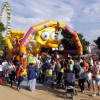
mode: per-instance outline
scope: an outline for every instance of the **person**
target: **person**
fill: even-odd
[[[7,60],[4,60],[2,63],[3,68],[4,80],[7,81],[7,68],[6,64],[8,63]]]
[[[58,75],[61,71],[61,65],[58,59],[57,62],[55,66],[55,68],[56,77],[57,79]]]
[[[85,86],[84,85],[86,78],[85,73],[86,75],[86,69],[84,67],[84,63],[80,63],[80,67],[81,65],[79,72],[79,86],[81,90],[81,92],[85,92],[84,91]]]
[[[35,90],[36,80],[36,66],[33,66],[33,65],[32,61],[29,65],[28,72],[28,80],[30,92],[31,90],[32,92]]]
[[[74,60],[73,62],[72,57],[68,58],[70,59],[69,62],[70,64],[70,60],[72,62],[72,66],[74,66]]]
[[[4,79],[2,79],[3,77],[3,67],[1,61],[0,64],[0,82],[2,86],[3,82],[2,80]]]
[[[91,56],[89,59],[89,64],[90,62],[93,67],[93,60]]]
[[[89,69],[87,74],[88,78],[87,77],[88,88],[90,92],[91,86],[92,76],[91,69]]]
[[[54,60],[50,60],[52,61],[50,62],[53,74],[54,76],[55,64]]]
[[[84,61],[83,59],[84,66],[86,70],[87,73],[88,71],[89,65],[88,64],[85,59]]]
[[[71,62],[70,60],[69,65],[69,69],[71,73],[73,70],[72,60]]]
[[[15,75],[16,67],[12,64],[14,63],[10,62],[9,63],[8,71],[10,80],[11,88],[13,84],[13,80],[15,84]]]
[[[45,74],[48,67],[48,62],[47,64],[46,59],[43,59],[42,70],[41,76],[42,78],[42,82],[46,81],[45,80]]]
[[[100,67],[98,66],[96,61],[93,62],[94,65],[91,70],[92,70],[92,75],[93,73],[92,77],[92,81],[93,89],[93,95],[91,96],[96,96],[96,91],[95,86],[96,82],[98,87],[98,93],[99,91],[98,95],[100,96]]]
[[[79,74],[80,66],[80,62],[79,64],[76,58],[75,60],[74,66],[75,78],[78,79],[79,78]]]
[[[17,79],[18,83],[17,88],[19,91],[21,88],[21,84],[23,80],[23,73],[22,75],[23,69],[23,64],[21,63],[19,63],[19,65],[17,69]]]
[[[61,68],[65,67],[64,66],[65,59],[63,57],[62,59],[58,59],[60,60]]]

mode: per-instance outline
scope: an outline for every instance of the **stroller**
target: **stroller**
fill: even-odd
[[[63,73],[61,72],[59,72],[56,80],[55,78],[52,83],[52,88],[54,89],[62,86],[63,88],[63,79],[62,81]]]
[[[65,92],[64,98],[67,98],[67,94],[70,93],[72,97],[72,99],[76,99],[75,98],[77,94],[77,91],[75,89],[75,74],[71,72],[69,72],[66,74],[65,85],[66,89],[65,87],[66,91],[66,94]]]

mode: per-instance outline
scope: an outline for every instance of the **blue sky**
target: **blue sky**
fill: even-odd
[[[48,20],[64,22],[72,28],[78,32],[83,34],[84,38],[91,43],[93,43],[93,40],[97,39],[98,36],[100,36],[100,0],[0,0],[0,8],[2,4],[2,3],[6,1],[7,2],[10,4],[11,10],[11,29],[14,30],[25,30],[26,32],[30,29],[29,28],[35,25],[45,21]]]

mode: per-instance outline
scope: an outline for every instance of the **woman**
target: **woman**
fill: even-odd
[[[79,72],[79,86],[81,90],[81,92],[84,92],[84,84],[86,80],[86,69],[84,68],[84,64],[82,63],[80,63],[80,67],[81,65]]]
[[[100,68],[96,61],[93,62],[94,66],[91,68],[92,72],[92,79],[93,91],[93,96],[96,96],[96,90],[95,85],[97,82],[98,90],[99,93],[98,94],[100,97]]]
[[[20,90],[21,88],[21,84],[23,80],[23,76],[22,71],[23,73],[23,67],[22,63],[19,63],[19,65],[17,69],[17,76],[18,84],[17,89]]]
[[[58,60],[55,67],[56,77],[57,78],[59,73],[61,73],[61,65],[59,61]]]
[[[36,81],[36,66],[33,66],[33,63],[30,63],[29,66],[28,71],[28,75],[29,87],[30,91],[32,91],[32,93],[35,89]]]
[[[16,67],[12,64],[14,63],[10,62],[9,63],[8,71],[10,80],[11,88],[13,84],[13,80],[15,84],[15,75]]]

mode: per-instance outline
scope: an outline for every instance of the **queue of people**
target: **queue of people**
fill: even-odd
[[[71,56],[69,59],[59,58],[58,59],[51,56],[52,57],[42,59],[38,57],[35,65],[34,67],[32,62],[31,61],[28,67],[27,77],[28,81],[28,84],[30,91],[34,91],[35,90],[36,82],[42,83],[41,84],[46,82],[46,77],[49,76],[53,76],[57,79],[59,75],[62,75],[62,80],[64,80],[66,76],[66,73],[71,72],[75,73],[76,79],[76,81],[78,81],[79,88],[81,89],[81,92],[85,92],[85,82],[87,82],[87,87],[89,91],[92,89],[93,89],[93,96],[96,96],[96,84],[97,82],[98,90],[98,94],[100,97],[100,59],[96,60],[96,61],[91,58],[93,57],[91,57],[88,59],[75,59],[73,60]],[[20,90],[21,88],[21,84],[24,79],[22,73],[24,69],[22,68],[24,67],[22,63],[19,62],[15,63],[13,61],[9,61],[5,60],[1,63],[0,64],[0,83],[3,84],[3,79],[5,82],[6,83],[10,82],[11,88],[15,82],[15,85],[17,82],[17,89]]]

